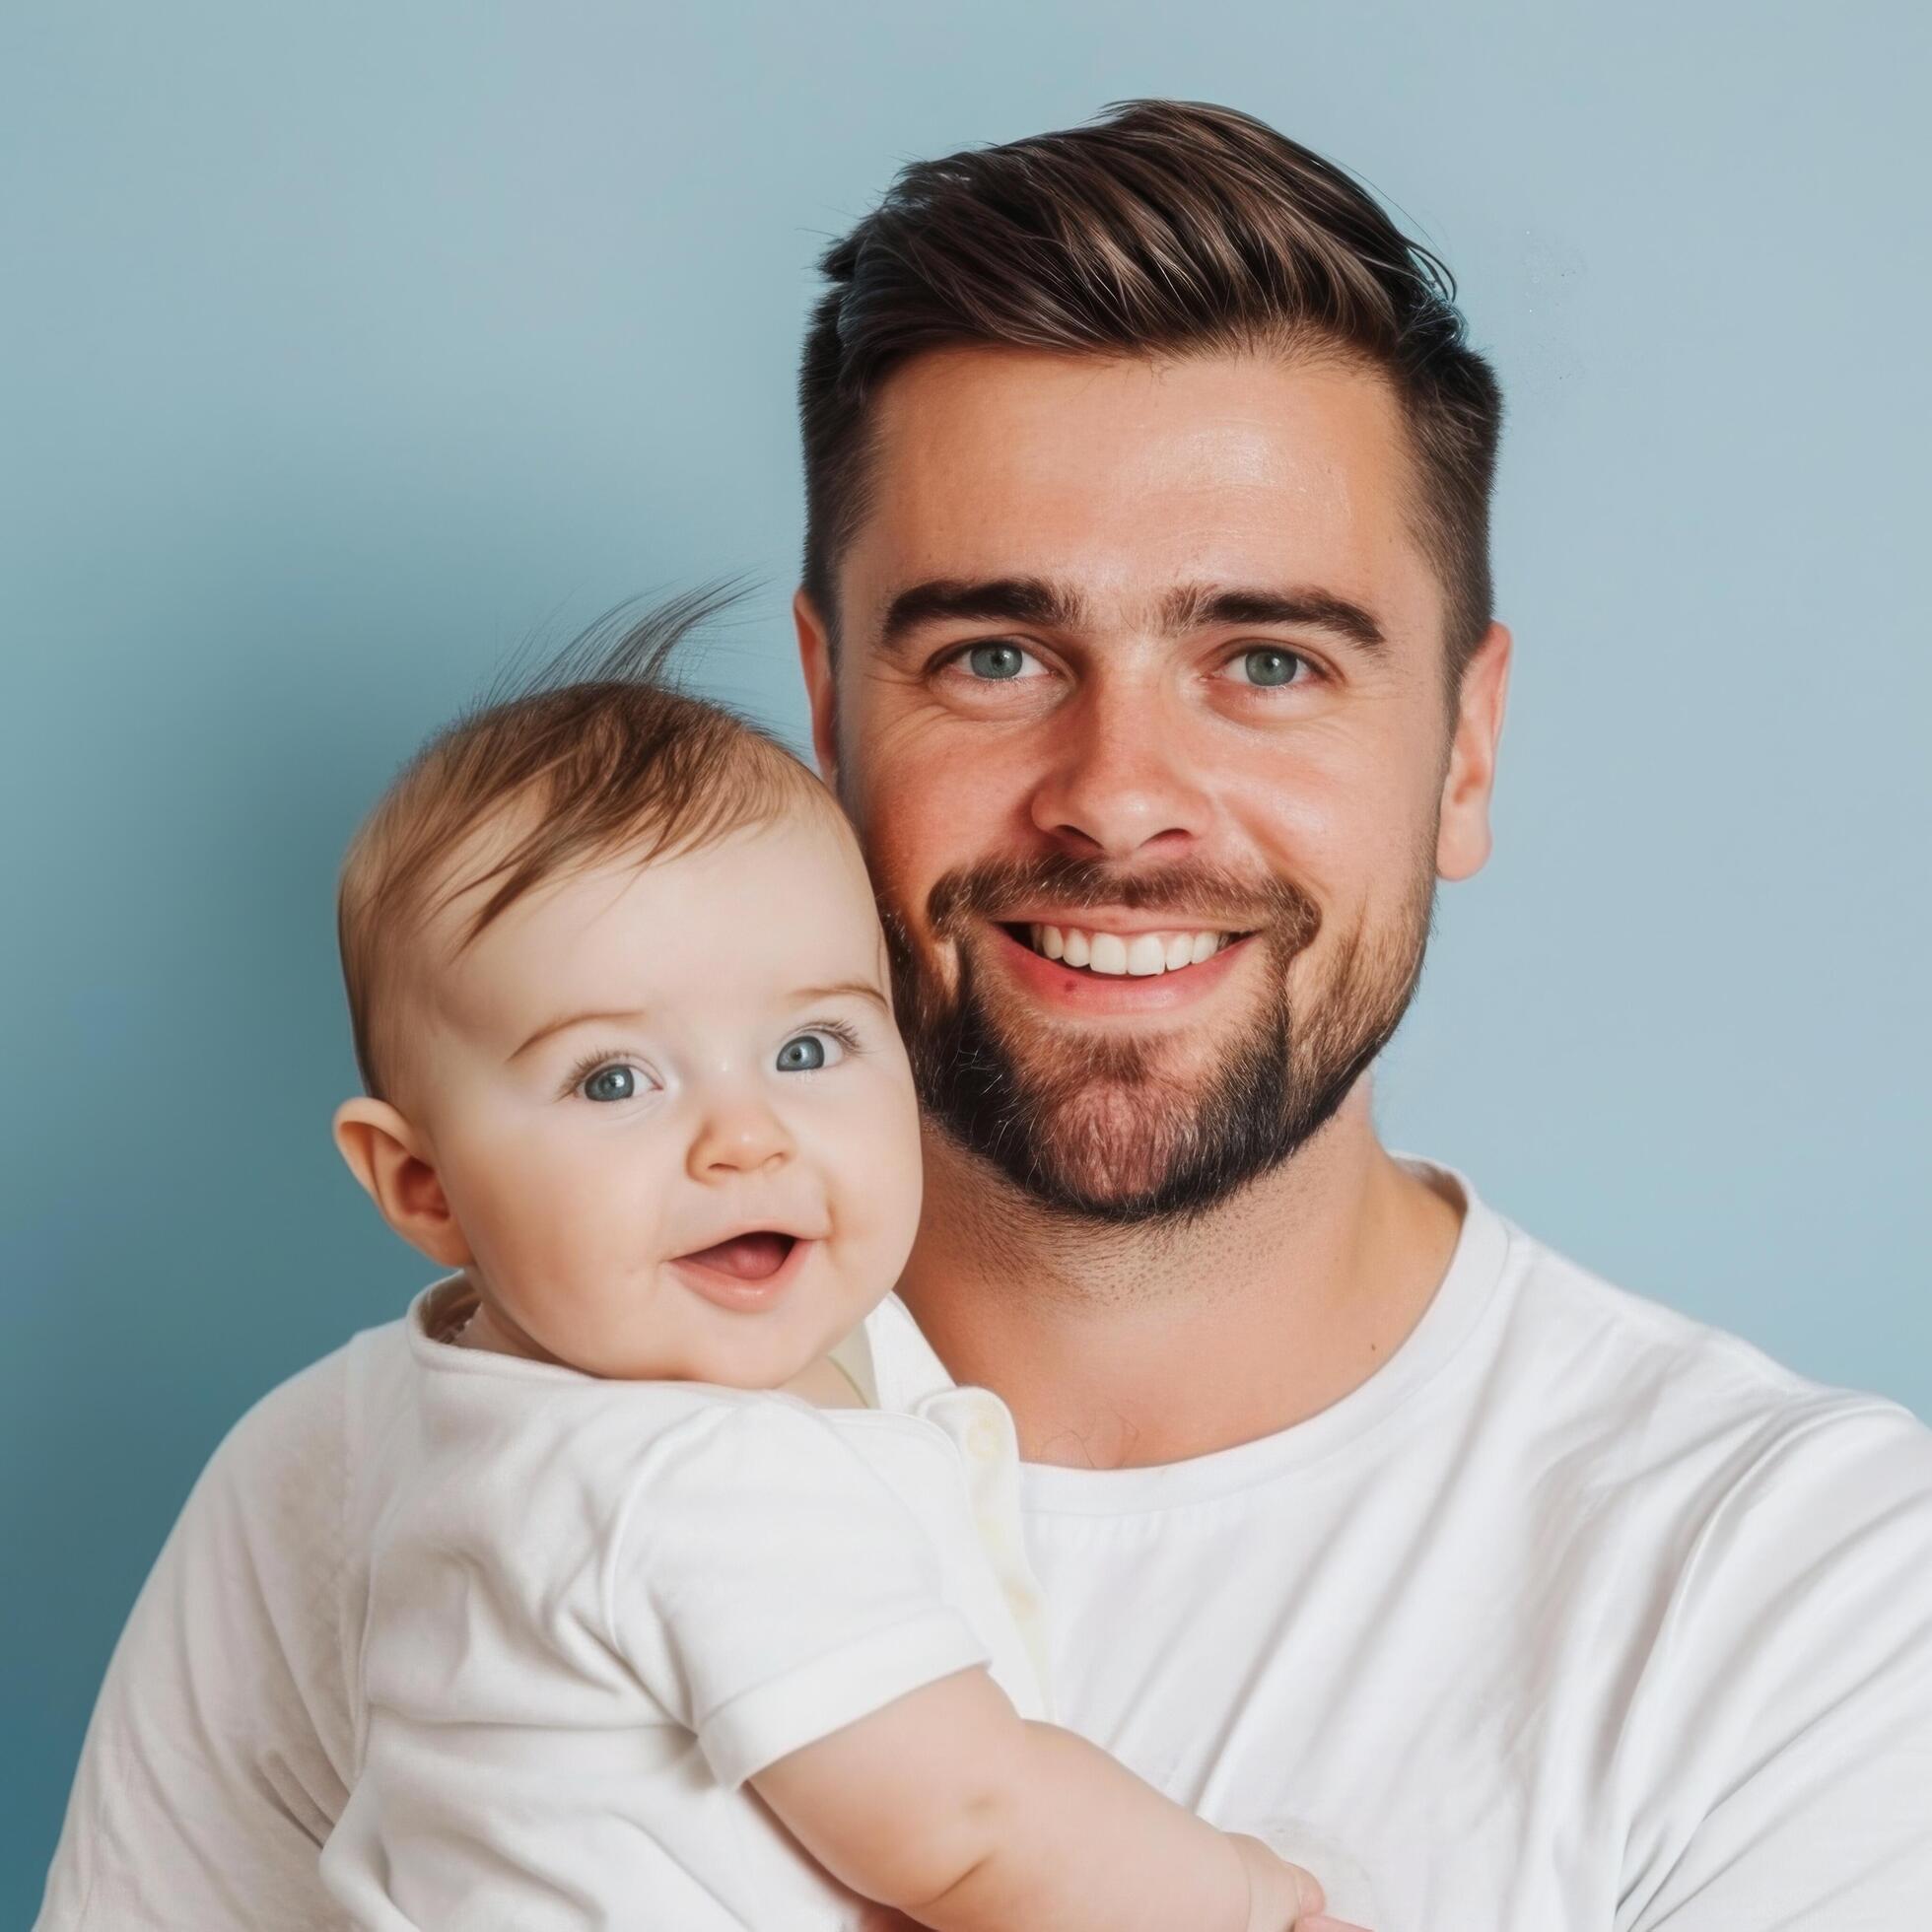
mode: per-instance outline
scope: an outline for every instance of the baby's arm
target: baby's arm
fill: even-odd
[[[1022,1720],[983,1668],[942,1678],[774,1762],[751,1779],[757,1791],[812,1855],[844,1884],[941,1932],[1010,1932],[1017,1927],[1052,1927],[1057,1932],[1288,1932],[1300,1913],[1320,1910],[1319,1887],[1254,1840],[1225,1834],[1164,1797],[1070,1732]]]

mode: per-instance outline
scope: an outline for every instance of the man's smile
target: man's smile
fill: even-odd
[[[1168,926],[1132,931],[1113,923],[1075,926],[1039,922],[992,923],[994,959],[1031,998],[1068,1012],[1097,1017],[1150,1015],[1193,1005],[1222,984],[1248,950],[1254,933]]]
[[[1173,926],[1140,930],[1097,922],[1085,916],[1058,923],[1034,921],[1006,923],[1004,930],[1050,960],[1063,961],[1067,966],[1104,976],[1152,977],[1202,964],[1245,934],[1213,929],[1192,929]]]

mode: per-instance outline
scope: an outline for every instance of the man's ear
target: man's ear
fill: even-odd
[[[794,594],[793,607],[798,642],[800,662],[810,707],[813,744],[822,779],[836,794],[838,787],[835,674],[829,629],[808,593],[801,587]]]
[[[1436,869],[1442,879],[1452,881],[1471,877],[1485,862],[1491,850],[1490,805],[1494,788],[1498,746],[1504,721],[1512,647],[1511,635],[1503,625],[1491,623],[1469,660],[1462,676],[1448,763],[1441,795]]]
[[[346,1163],[395,1232],[439,1265],[452,1269],[468,1267],[474,1259],[452,1214],[439,1177],[414,1127],[392,1105],[364,1095],[343,1102],[333,1118],[333,1138]]]

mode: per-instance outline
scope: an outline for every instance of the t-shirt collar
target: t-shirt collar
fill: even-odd
[[[1325,1411],[1274,1434],[1176,1464],[1137,1469],[1099,1471],[1029,1464],[1022,1471],[1028,1508],[1072,1513],[1127,1513],[1238,1489],[1288,1467],[1305,1465],[1374,1430],[1443,1369],[1478,1326],[1502,1277],[1509,1242],[1508,1225],[1481,1201],[1465,1175],[1435,1163],[1399,1155],[1417,1174],[1447,1184],[1464,1202],[1462,1227],[1440,1284],[1412,1333],[1371,1377]],[[952,1386],[952,1379],[897,1295],[883,1302],[845,1346],[854,1358],[841,1364],[882,1409],[910,1411],[934,1392]]]

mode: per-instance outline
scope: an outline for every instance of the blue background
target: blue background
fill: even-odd
[[[1927,653],[1920,579],[1928,506],[1923,9],[1243,4],[716,5],[17,4],[0,22],[0,613],[6,894],[0,1322],[0,1718],[10,1801],[0,1810],[0,1923],[31,1916],[94,1690],[122,1618],[201,1461],[252,1398],[361,1326],[392,1317],[427,1269],[381,1230],[329,1148],[327,1118],[353,1079],[332,951],[331,875],[351,826],[406,751],[532,633],[557,640],[616,599],[748,567],[769,586],[709,654],[708,679],[795,732],[803,719],[784,609],[800,529],[792,381],[812,258],[908,158],[1077,121],[1112,98],[1157,92],[1238,104],[1354,168],[1447,257],[1512,400],[1497,522],[1500,602],[1521,646],[1491,868],[1446,897],[1425,992],[1380,1084],[1388,1138],[1464,1166],[1501,1208],[1622,1282],[1738,1331],[1816,1377],[1877,1387],[1932,1414],[1932,1329],[1925,1296]]]

